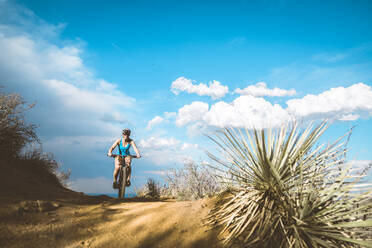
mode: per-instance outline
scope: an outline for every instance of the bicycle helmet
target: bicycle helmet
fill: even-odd
[[[124,135],[128,135],[129,137],[131,133],[130,129],[123,129],[122,134]]]

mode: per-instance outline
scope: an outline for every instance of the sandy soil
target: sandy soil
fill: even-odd
[[[0,160],[0,248],[13,248],[17,247],[32,248],[59,248],[106,247],[110,248],[123,247],[127,248],[136,247],[150,248],[157,247],[173,248],[180,247],[210,248],[223,246],[217,237],[217,230],[209,230],[203,223],[202,219],[207,215],[213,204],[213,200],[203,200],[192,202],[177,202],[173,200],[150,201],[143,199],[130,199],[120,200],[104,196],[89,196],[67,189],[60,185],[54,176],[36,162],[30,161],[14,162],[10,163]]]
[[[173,200],[156,201],[152,202],[138,199],[121,201],[107,197],[92,197],[70,192],[72,197],[62,197],[52,200],[48,197],[36,201],[34,196],[29,199],[0,198],[0,247],[28,247],[64,247],[68,248],[87,247],[189,247],[223,247],[218,239],[216,230],[210,230],[204,225],[202,220],[207,214],[213,203],[206,199],[193,202],[177,202]]]

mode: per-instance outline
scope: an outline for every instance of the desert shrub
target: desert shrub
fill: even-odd
[[[59,184],[66,185],[70,175],[70,171],[64,172],[59,170],[60,166],[53,157],[52,154],[43,153],[40,148],[32,148],[26,149],[26,145],[41,144],[36,134],[36,125],[27,123],[25,117],[25,112],[33,107],[34,104],[27,106],[25,102],[19,94],[6,94],[0,91],[0,158],[3,164],[10,164],[14,163],[21,164],[41,173],[43,175],[49,175],[48,179],[53,180]]]
[[[212,210],[208,217],[210,224],[222,227],[221,235],[225,238],[225,245],[232,245],[236,244],[240,247],[344,247],[371,247],[371,220],[372,206],[370,185],[359,183],[363,175],[352,172],[351,164],[345,161],[345,155],[346,151],[342,143],[343,137],[330,145],[314,146],[327,127],[325,122],[314,127],[310,124],[305,130],[300,130],[296,124],[291,126],[287,125],[279,129],[259,130],[227,129],[221,130],[214,136],[210,138],[219,146],[219,156],[209,153],[210,158],[216,162],[213,166],[215,173],[223,179],[223,183],[228,184],[229,190],[220,195],[219,200]]]
[[[150,178],[147,181],[146,186],[148,190],[148,191],[147,195],[152,198],[159,198],[160,194],[159,186],[155,181],[154,179]]]
[[[160,197],[161,193],[161,188],[159,183],[155,183],[157,182],[153,179],[152,178],[148,178],[146,184],[142,187],[137,190],[136,191],[136,195],[139,197],[143,197],[153,199],[157,199]]]
[[[5,159],[14,158],[20,155],[22,150],[27,143],[38,141],[35,131],[36,126],[33,124],[27,124],[25,120],[24,112],[28,109],[32,108],[34,105],[26,106],[25,107],[26,103],[19,94],[5,94],[2,92],[0,92],[0,154],[1,158]]]
[[[220,185],[217,180],[213,175],[208,167],[194,163],[195,162],[191,162],[185,164],[183,168],[177,169],[172,169],[167,172],[165,176],[166,186],[163,191],[163,194],[181,200],[194,200],[206,197],[210,197],[220,190]]]
[[[43,152],[39,149],[34,149],[29,151],[28,151],[21,155],[17,160],[17,162],[32,169],[35,174],[36,171],[39,176],[40,180],[50,181],[56,184],[60,184],[64,186],[67,186],[71,171],[69,170],[66,172],[60,170],[60,165],[54,158],[53,153],[47,153]]]

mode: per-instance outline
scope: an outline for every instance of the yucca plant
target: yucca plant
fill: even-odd
[[[221,235],[226,245],[238,244],[238,247],[300,247],[372,247],[371,239],[372,223],[371,217],[372,207],[370,184],[361,183],[363,175],[353,172],[352,164],[346,163],[344,136],[332,144],[316,146],[317,142],[328,126],[327,122],[323,122],[317,125],[310,124],[302,131],[297,124],[288,124],[276,129],[252,130],[244,129],[224,129],[209,137],[219,146],[219,157],[208,152],[209,157],[215,162],[211,166],[228,190],[222,194],[207,218],[209,224],[222,227]]]

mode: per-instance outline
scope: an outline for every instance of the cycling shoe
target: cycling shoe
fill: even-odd
[[[113,188],[116,189],[118,188],[118,184],[115,180],[113,183]]]

